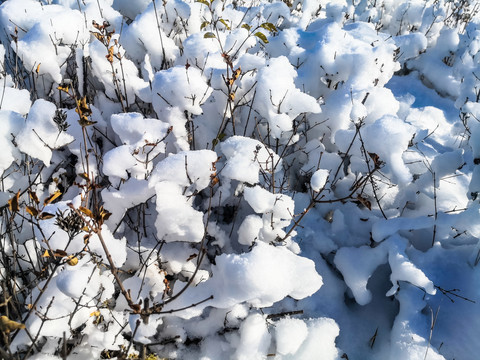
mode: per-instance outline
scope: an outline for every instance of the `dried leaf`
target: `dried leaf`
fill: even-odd
[[[63,194],[61,192],[57,190],[57,191],[48,197],[44,200],[44,206],[45,206],[51,203],[60,196]]]
[[[360,195],[358,195],[357,198],[358,201],[364,206],[371,211],[372,210],[371,206],[371,202],[367,199],[363,197]]]
[[[20,190],[9,200],[8,201],[8,206],[10,211],[14,213],[14,212],[18,212],[20,208],[19,207]]]
[[[8,334],[13,331],[20,329],[25,329],[25,325],[9,319],[7,316],[4,315],[0,317],[0,331],[5,334]]]
[[[234,93],[230,93],[229,96],[229,100],[232,101],[235,99],[235,94]]]
[[[187,258],[186,262],[187,260],[187,262],[197,257],[197,254],[192,254]]]
[[[95,311],[91,313],[90,312],[90,317],[95,316],[100,316],[100,314],[101,314],[99,310],[97,310]]]
[[[36,74],[40,74],[39,73],[41,63],[39,63],[36,68]]]
[[[204,38],[216,38],[216,35],[215,34],[211,32],[208,32],[204,34]]]
[[[81,206],[80,205],[79,210],[87,216],[93,219],[94,217],[94,216],[91,210],[85,207]]]
[[[28,212],[31,216],[36,217],[37,217],[38,213],[39,213],[37,209],[36,208],[31,206],[27,206],[26,208],[27,214]]]
[[[105,56],[110,63],[113,63],[114,52],[114,48],[112,45],[108,50],[108,54]]]
[[[90,180],[88,174],[84,172],[85,173],[78,174],[78,176],[85,180],[89,181]]]
[[[102,42],[103,42],[104,38],[104,37],[101,33],[95,32],[91,32],[94,37],[95,35],[95,38]]]
[[[50,254],[48,250],[44,250],[46,251],[42,254],[42,257],[50,257]]]
[[[210,6],[209,2],[205,0],[197,0],[195,1],[203,4],[207,6]]]
[[[70,92],[69,91],[69,89],[68,85],[61,85],[57,87],[57,89],[66,93]]]
[[[370,152],[368,153],[372,160],[373,160],[375,167],[380,168],[382,164],[382,161],[381,161],[379,156],[375,153],[372,153]]]
[[[207,27],[210,23],[209,21],[206,21],[202,22],[202,23],[200,27],[200,30],[202,30]]]
[[[86,96],[85,96],[79,100],[77,100],[77,106],[75,111],[80,115],[82,116],[86,116],[91,115],[91,110],[88,105]]]
[[[38,219],[41,220],[47,220],[53,218],[54,216],[53,214],[45,212],[42,212],[42,214],[41,212],[39,216],[38,214]]]
[[[53,256],[56,257],[58,257],[62,258],[68,255],[64,250],[57,249],[53,252]]]
[[[29,196],[33,202],[34,201],[37,204],[41,203],[40,202],[35,192],[30,190],[29,188],[28,192]]]
[[[251,26],[247,24],[243,24],[242,23],[241,28],[247,29],[246,30],[250,31],[251,27]]]
[[[97,123],[97,121],[92,121],[86,116],[82,115],[79,121],[78,121],[81,126],[84,127],[93,125]]]
[[[234,71],[233,78],[235,80],[239,79],[238,78],[241,74],[241,67],[238,68]]]
[[[73,266],[77,265],[79,260],[77,259],[79,258],[72,256],[74,255],[70,255],[69,257],[68,255],[68,259],[67,263],[68,265]]]

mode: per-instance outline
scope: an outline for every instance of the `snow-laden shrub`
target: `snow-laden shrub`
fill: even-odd
[[[385,359],[474,359],[480,349],[475,338],[478,292],[475,288],[479,262],[480,120],[479,5],[474,1],[349,1],[178,0],[129,2],[121,0],[52,1],[6,0],[0,6],[0,98],[1,248],[0,266],[2,358],[86,359],[152,357],[187,359],[329,359],[352,358]],[[470,334],[454,335],[448,331],[452,327],[473,329]]]

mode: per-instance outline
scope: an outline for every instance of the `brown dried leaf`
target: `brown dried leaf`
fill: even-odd
[[[371,211],[372,210],[371,203],[369,200],[363,197],[359,194],[357,197],[357,200],[364,206]]]
[[[45,212],[42,212],[38,217],[39,220],[47,220],[53,218],[54,216],[53,214]]]
[[[32,200],[33,201],[37,204],[41,203],[40,202],[35,192],[30,190],[29,188],[28,192],[29,196]]]
[[[36,208],[31,206],[27,206],[26,208],[27,214],[28,212],[31,216],[36,217],[37,217],[38,213],[39,213],[37,209]]]
[[[54,258],[55,257],[59,257],[62,258],[67,256],[68,255],[65,251],[60,249],[56,249],[53,253]]]
[[[8,201],[8,206],[10,211],[14,213],[14,212],[18,212],[20,208],[19,207],[20,190],[9,200]]]
[[[189,256],[186,261],[188,262],[189,261],[197,257],[197,254],[193,254]]]

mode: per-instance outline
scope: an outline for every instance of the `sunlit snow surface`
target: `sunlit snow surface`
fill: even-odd
[[[28,329],[11,335],[10,349],[22,356],[35,338],[31,359],[61,359],[63,333],[72,347],[67,359],[101,359],[127,349],[136,357],[143,343],[160,358],[191,359],[364,360],[478,359],[480,323],[480,10],[476,1],[256,0],[167,0],[163,1],[97,0],[5,0],[0,6],[0,155],[2,223],[0,277],[3,298],[8,275],[16,274],[15,290],[22,295],[20,320]],[[75,207],[85,219],[96,201],[111,213],[96,235],[82,225],[72,235],[58,221]],[[145,309],[156,304],[156,313],[145,316],[134,314],[117,282],[111,263],[118,269],[119,278],[132,301]],[[70,267],[62,254],[80,259]],[[47,198],[58,191],[63,194],[51,204]],[[89,119],[78,122],[83,110]],[[11,201],[18,196],[18,212]]]

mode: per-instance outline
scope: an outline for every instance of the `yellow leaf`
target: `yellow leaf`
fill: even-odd
[[[91,115],[91,110],[88,105],[86,96],[85,95],[82,99],[78,100],[77,101],[77,106],[75,111],[81,116],[87,116]]]
[[[8,206],[10,211],[13,212],[18,212],[19,210],[19,204],[20,190],[19,190],[14,197],[13,197],[9,200],[8,201]]]
[[[202,22],[202,23],[200,27],[200,30],[202,30],[211,23],[207,21],[206,21]]]
[[[41,63],[39,63],[36,68],[36,74],[40,73],[39,72]]]
[[[276,27],[272,23],[268,22],[261,24],[260,26],[265,29],[271,32],[276,32],[278,31]]]
[[[215,34],[211,32],[208,32],[204,34],[204,38],[216,38],[216,35]]]
[[[104,36],[101,34],[97,32],[91,32],[93,36],[94,35],[99,41],[103,42]]]
[[[85,180],[89,181],[87,180],[89,180],[88,174],[84,172],[85,173],[78,174],[78,176],[79,176]]]
[[[0,331],[4,333],[4,334],[8,334],[13,331],[20,329],[25,329],[25,325],[11,320],[6,316],[4,315],[0,317]]]
[[[219,21],[225,26],[227,30],[228,30],[232,29],[230,27],[224,19],[220,18]]]
[[[90,312],[90,317],[95,316],[100,316],[101,314],[99,310],[97,310],[95,311],[91,313]]]
[[[256,32],[254,35],[256,36],[264,42],[264,43],[268,43],[269,42],[266,36],[261,32]]]
[[[81,206],[80,205],[79,210],[87,216],[91,218],[94,218],[93,214],[91,210],[85,207]]]
[[[242,23],[241,28],[244,28],[249,31],[251,28],[251,26],[247,24],[243,24]]]
[[[70,92],[69,91],[69,89],[68,85],[61,85],[57,87],[57,89],[66,93]]]
[[[44,206],[45,206],[51,203],[60,196],[63,194],[61,192],[57,190],[57,191],[48,197],[44,200]]]
[[[238,78],[241,74],[241,67],[237,68],[234,72],[233,77],[234,80],[238,79]]]
[[[72,256],[74,255],[70,255],[69,257],[68,255],[68,259],[67,263],[68,265],[73,266],[77,265],[79,260],[77,259],[79,258]]]
[[[45,250],[45,251],[42,256],[43,257],[50,257],[50,254],[48,250]]]

